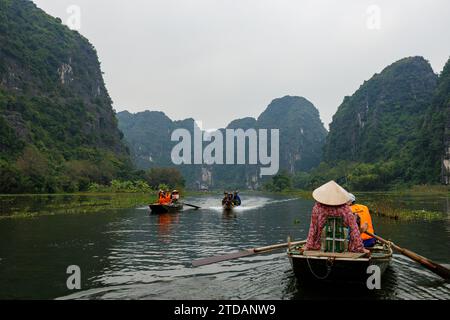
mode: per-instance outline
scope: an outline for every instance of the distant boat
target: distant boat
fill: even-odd
[[[231,203],[226,203],[222,205],[223,209],[228,211],[233,209],[234,205]]]
[[[388,266],[392,258],[392,249],[385,245],[377,243],[373,248],[367,248],[372,252],[369,258],[362,253],[344,252],[304,251],[302,254],[299,250],[300,245],[289,248],[287,252],[294,273],[300,282],[352,282],[365,283],[368,277],[367,268],[371,265],[375,265],[379,267],[382,275]]]
[[[227,200],[227,202],[222,204],[223,209],[228,211],[231,210],[236,207],[240,206],[240,204],[236,204],[232,202],[228,202]]]
[[[171,204],[150,204],[149,207],[152,213],[158,214],[163,213],[177,212],[182,210],[183,208],[183,204],[181,203],[173,203]]]

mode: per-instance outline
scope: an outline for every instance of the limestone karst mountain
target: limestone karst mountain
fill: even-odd
[[[122,135],[117,126],[117,122],[110,97],[105,87],[99,62],[95,49],[89,41],[76,32],[61,24],[61,20],[50,16],[36,6],[33,2],[25,0],[0,0],[0,165],[1,173],[0,192],[39,192],[72,191],[86,188],[89,182],[108,183],[115,177],[130,170],[131,163],[126,147],[121,141]]]
[[[249,117],[232,121],[225,129],[280,129],[280,169],[293,173],[299,170],[307,170],[319,164],[321,157],[322,147],[325,140],[326,131],[320,119],[318,110],[306,98],[291,96],[286,96],[272,101],[264,112],[256,119]],[[147,111],[134,114],[125,111],[118,113],[119,127],[123,131],[131,151],[135,164],[141,169],[170,164],[170,152],[175,143],[170,141],[170,135],[173,130],[181,126],[183,122],[171,120],[161,112],[153,112]],[[185,174],[189,185],[202,184],[208,184],[215,187],[225,187],[229,186],[255,188],[260,185],[259,166],[247,164],[241,165],[226,165],[180,166],[181,171]],[[188,127],[193,128],[193,119],[183,121]]]

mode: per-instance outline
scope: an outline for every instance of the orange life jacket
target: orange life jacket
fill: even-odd
[[[160,195],[159,193],[159,198],[158,200],[159,204],[165,204],[166,202],[166,196],[163,196],[165,195],[161,193]]]
[[[366,222],[368,226],[367,231],[373,234],[374,234],[374,230],[371,217],[369,211],[368,207],[363,205],[357,204],[355,204],[350,206],[353,213],[357,214],[360,218],[360,226],[363,226]],[[365,240],[371,239],[372,237],[365,233],[362,233],[361,236],[362,239]]]

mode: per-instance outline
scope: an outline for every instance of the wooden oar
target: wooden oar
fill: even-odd
[[[184,205],[195,208],[196,209],[200,209],[201,207],[194,205],[186,203],[183,203]]]
[[[450,269],[447,268],[426,258],[415,253],[407,249],[400,247],[392,242],[386,240],[376,235],[366,231],[365,233],[373,237],[383,243],[390,245],[397,251],[411,259],[419,263],[426,268],[440,276],[446,280],[450,280]]]
[[[192,262],[192,266],[194,267],[206,265],[224,261],[238,258],[257,254],[264,253],[274,250],[279,249],[293,245],[303,244],[306,243],[306,239],[301,241],[286,243],[277,244],[258,248],[248,249],[232,253],[195,260]]]

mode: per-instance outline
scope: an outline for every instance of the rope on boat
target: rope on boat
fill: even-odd
[[[390,250],[393,246],[393,242],[391,241],[387,241],[387,246]]]
[[[319,276],[313,271],[309,261],[309,258],[306,256],[307,263],[310,271],[313,276],[320,280],[324,280],[328,277],[331,272],[331,268],[332,268],[334,262],[334,258],[328,258],[326,262],[327,270],[326,274],[323,276]]]

